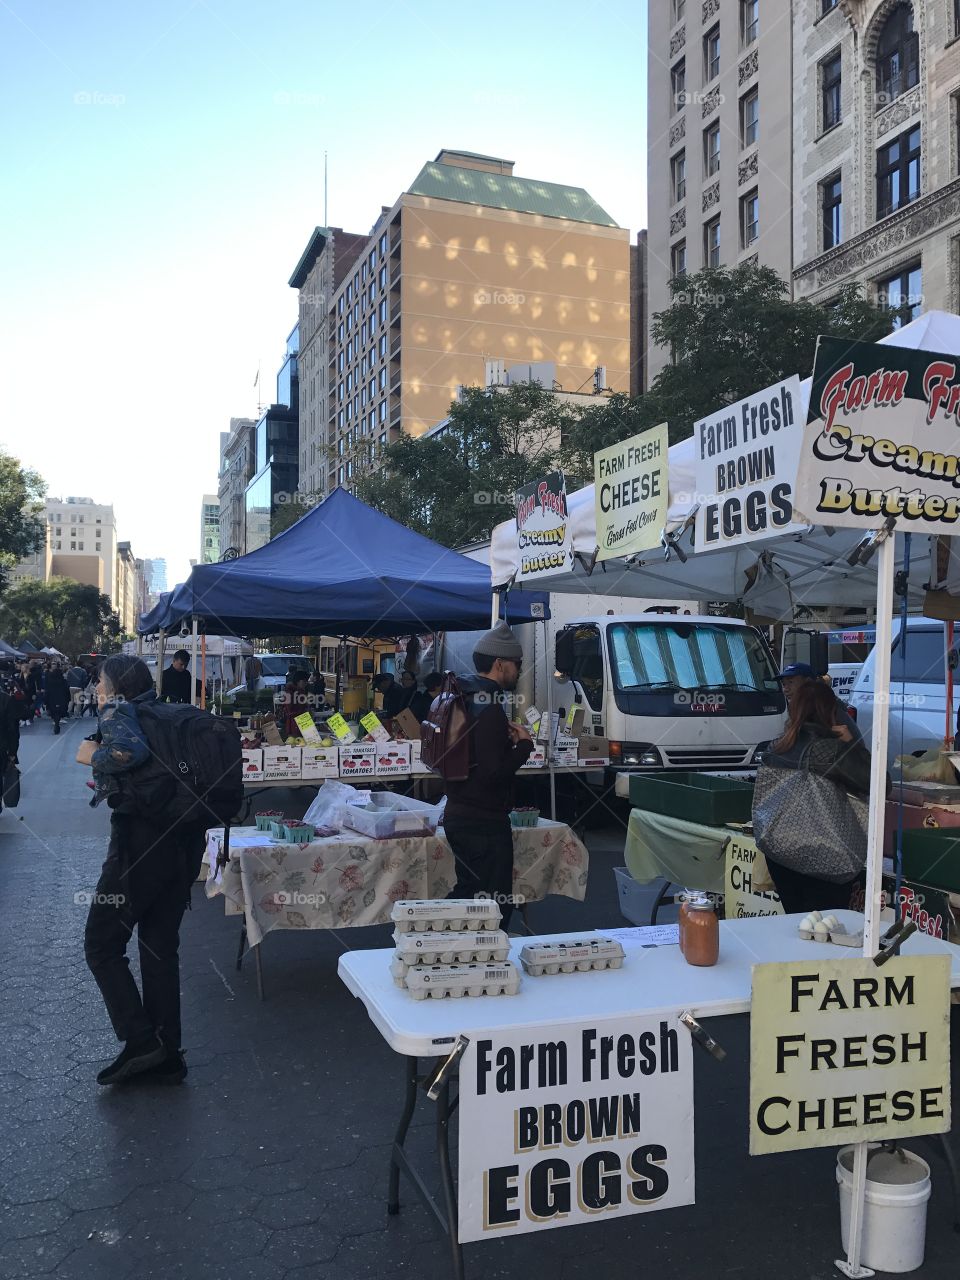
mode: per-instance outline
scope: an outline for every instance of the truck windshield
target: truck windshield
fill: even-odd
[[[708,623],[658,623],[627,622],[614,624],[609,629],[615,687],[626,692],[645,692],[658,690],[729,690],[776,695],[778,687],[768,651],[759,634],[752,628]]]

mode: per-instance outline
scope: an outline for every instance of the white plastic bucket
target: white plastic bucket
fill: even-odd
[[[872,1270],[902,1274],[922,1267],[924,1256],[927,1204],[931,1193],[930,1169],[924,1160],[909,1151],[887,1153],[877,1144],[869,1144],[861,1257],[861,1263]],[[854,1147],[849,1145],[838,1152],[836,1175],[840,1193],[842,1249],[848,1250],[852,1199]]]

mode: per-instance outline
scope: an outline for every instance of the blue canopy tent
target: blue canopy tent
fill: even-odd
[[[482,630],[491,625],[490,567],[435,543],[364,504],[342,489],[338,489],[265,546],[233,561],[195,566],[187,582],[174,589],[140,620],[139,634],[170,630],[193,617],[203,619],[206,631],[221,634],[289,635],[322,634],[373,638],[452,630]],[[526,593],[510,603],[508,621],[518,623],[549,616],[547,594]]]

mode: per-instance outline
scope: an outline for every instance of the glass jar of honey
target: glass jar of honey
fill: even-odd
[[[719,924],[712,901],[704,894],[689,894],[684,898],[679,915],[679,939],[680,949],[688,964],[703,967],[716,965],[719,954]]]

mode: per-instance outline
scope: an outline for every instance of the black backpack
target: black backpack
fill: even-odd
[[[172,826],[184,823],[202,823],[208,826],[224,826],[235,818],[243,804],[241,737],[234,723],[189,705],[156,703],[137,706],[137,718],[152,755],[144,765],[116,776],[121,788],[111,807]]]

